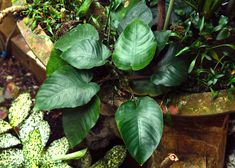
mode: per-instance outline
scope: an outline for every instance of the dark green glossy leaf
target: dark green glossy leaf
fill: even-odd
[[[111,16],[110,21],[111,19],[111,26],[117,29],[119,24],[121,21],[125,16],[127,12],[133,8],[133,6],[134,6],[139,2],[141,1],[139,0],[132,0],[127,2],[126,2],[122,8],[116,11],[111,11],[110,16]]]
[[[142,165],[152,154],[158,145],[160,141],[162,135],[163,127],[163,115],[160,107],[155,101],[155,100],[149,97],[143,97],[141,98],[137,98],[137,100],[128,101],[122,104],[118,109],[115,115],[115,117],[119,131],[127,147],[130,154],[136,161]]]
[[[47,76],[49,76],[55,71],[63,66],[69,65],[61,58],[60,59],[60,55],[63,53],[61,51],[55,48],[53,48],[51,52],[51,54],[49,60],[47,64],[46,71]]]
[[[120,23],[118,27],[118,31],[120,35],[125,29],[133,20],[137,19],[142,20],[145,24],[150,25],[152,22],[153,18],[152,13],[148,6],[142,1],[139,2],[139,3],[134,6],[134,7],[129,10],[123,19]]]
[[[168,41],[169,37],[170,37],[172,32],[169,30],[165,31],[158,31],[154,32],[155,38],[157,42],[157,53],[161,53],[160,52],[166,45]]]
[[[154,37],[153,33],[149,27],[148,25],[144,24],[144,22],[140,20],[136,20],[129,24],[119,37],[119,38],[115,46],[115,50],[113,54],[113,60],[115,64],[119,69],[124,70],[138,70],[142,69],[148,65],[154,57],[157,44]]]
[[[66,33],[65,34],[65,35],[60,38],[55,44],[55,48],[58,49],[63,52],[70,48],[71,47],[78,42],[83,40],[88,39],[99,40],[99,35],[97,31],[92,25],[88,24],[81,24],[83,25],[79,25],[70,31]]]
[[[96,123],[99,117],[100,111],[100,101],[98,97],[94,97],[91,102],[86,105],[85,106],[74,109],[69,109],[65,112],[63,114],[63,126],[65,134],[72,148],[73,147],[77,145],[86,137],[90,130]]]
[[[156,73],[151,76],[151,81],[156,85],[162,85],[167,87],[176,86],[180,85],[186,78],[188,73],[188,63],[187,59],[183,58],[175,57],[176,49],[176,45],[170,45],[168,50],[164,56],[163,55],[163,59],[155,66],[158,68]]]
[[[153,84],[150,80],[146,80],[145,79],[141,80],[135,80],[131,81],[130,86],[132,90],[135,93],[133,94],[139,95],[143,95],[141,96],[148,95],[154,97],[154,96],[158,96],[162,94],[167,92],[169,90],[166,87],[158,85],[157,87],[155,84]]]
[[[69,66],[65,66],[56,71],[49,77],[48,77],[40,88],[36,96],[36,105],[35,109],[38,110],[49,110],[59,108],[72,108],[76,107],[81,106],[88,103],[92,98],[99,90],[99,86],[96,83],[90,82],[91,78],[92,78],[90,74],[86,71],[79,71]]]
[[[79,69],[90,69],[94,67],[100,66],[106,63],[106,59],[110,56],[110,52],[108,48],[99,41],[87,39],[88,40],[83,40],[78,42],[75,44],[61,55],[61,58],[66,61],[73,66]]]

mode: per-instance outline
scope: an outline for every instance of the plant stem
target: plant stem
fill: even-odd
[[[164,26],[165,16],[165,0],[158,0],[158,17],[157,30],[160,31],[162,30]]]
[[[170,0],[169,6],[167,12],[166,19],[164,25],[163,30],[166,30],[169,24],[171,16],[172,10],[173,10],[174,0]]]
[[[84,149],[82,150],[68,154],[64,155],[60,155],[53,158],[53,160],[63,160],[63,161],[76,159],[80,159],[81,158],[86,154],[87,150],[88,149]]]

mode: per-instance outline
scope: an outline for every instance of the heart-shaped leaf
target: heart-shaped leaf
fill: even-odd
[[[59,108],[72,108],[76,107],[81,106],[88,103],[92,98],[99,90],[100,89],[98,85],[96,83],[90,82],[89,73],[86,71],[79,71],[69,66],[66,66],[61,68],[56,71],[49,77],[48,77],[40,88],[36,96],[36,105],[35,109],[38,110],[49,110]]]
[[[126,14],[127,13],[137,4],[141,1],[139,0],[132,0],[127,2],[126,0],[127,3],[123,3],[123,6],[122,4],[120,5],[121,7],[114,11],[115,10],[111,10],[110,13],[110,18],[111,26],[116,29],[117,29],[119,24],[125,16]],[[112,4],[112,1],[111,2]]]
[[[51,52],[49,60],[46,67],[46,72],[47,76],[49,76],[55,71],[63,66],[65,66],[69,64],[65,62],[60,56],[62,53],[59,49],[53,48]]]
[[[133,94],[139,95],[143,95],[141,96],[148,95],[154,97],[154,96],[158,96],[162,94],[167,92],[168,90],[169,89],[163,86],[159,85],[158,86],[154,84],[148,79],[142,79],[140,80],[135,80],[131,81],[130,85],[132,90],[135,93]]]
[[[80,41],[75,44],[61,55],[61,58],[73,66],[79,69],[90,69],[94,67],[100,66],[106,63],[106,59],[110,56],[110,52],[108,48],[99,41],[95,40],[93,40],[87,39],[89,40],[84,40]]]
[[[149,26],[144,23],[143,21],[139,20],[134,20],[132,23],[127,26],[120,36],[115,46],[115,50],[113,54],[113,60],[115,64],[119,69],[124,70],[138,70],[142,69],[148,65],[150,63],[154,56],[157,44],[153,33],[149,27]]]
[[[92,25],[88,24],[81,24],[83,25],[78,25],[78,26],[74,28],[70,31],[64,34],[55,44],[55,48],[58,49],[63,52],[67,50],[75,44],[80,41],[87,39],[99,40],[99,35],[97,31]]]
[[[155,100],[149,97],[141,97],[136,100],[128,101],[122,104],[118,109],[115,115],[115,117],[119,131],[130,153],[135,160],[142,165],[152,154],[158,145],[160,141],[162,135],[163,129],[163,115],[160,107],[155,101]]]
[[[94,97],[91,102],[84,106],[76,109],[67,110],[69,111],[63,113],[63,126],[65,134],[71,146],[73,147],[79,144],[86,136],[89,132],[91,128],[95,125],[99,117],[100,111],[100,101],[98,97]]]
[[[133,7],[129,10],[123,19],[120,23],[118,27],[118,31],[120,35],[125,29],[133,20],[138,19],[142,20],[145,24],[150,25],[153,19],[152,13],[148,6],[147,6],[145,2],[141,1],[138,3]]]
[[[188,63],[187,59],[183,58],[175,57],[176,51],[176,45],[170,45],[169,48],[161,61],[156,65],[157,69],[157,72],[151,76],[151,81],[156,85],[162,85],[167,87],[176,86],[180,85],[187,77],[188,71]]]

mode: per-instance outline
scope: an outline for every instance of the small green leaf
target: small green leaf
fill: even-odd
[[[133,8],[130,9],[120,23],[118,27],[118,32],[120,35],[130,23],[136,19],[142,20],[145,24],[150,25],[152,22],[153,18],[152,13],[150,9],[146,4],[144,1],[140,1],[140,2],[136,4]]]
[[[18,138],[9,133],[5,133],[7,134],[1,134],[0,137],[0,148],[7,148],[15,146],[21,144],[21,143]]]
[[[99,35],[97,31],[92,25],[88,24],[81,24],[83,25],[78,25],[78,26],[74,28],[70,31],[64,34],[55,44],[55,48],[58,49],[63,52],[67,50],[73,46],[75,44],[80,41],[87,39],[99,40]]]
[[[199,31],[202,32],[202,31],[204,27],[205,22],[205,18],[204,15],[200,21]]]
[[[10,121],[10,125],[13,127],[17,127],[21,122],[23,122],[28,115],[31,108],[32,102],[31,97],[29,93],[26,93],[22,94],[15,99],[11,106],[9,110],[9,114],[8,116]]]
[[[23,151],[19,149],[13,148],[12,149],[8,149],[6,150],[0,151],[0,167],[3,168],[22,168],[23,166],[24,160]]]
[[[65,134],[70,143],[71,147],[73,147],[77,145],[86,137],[90,130],[96,123],[99,117],[100,111],[100,101],[98,97],[94,97],[91,101],[90,103],[89,103],[85,106],[74,109],[67,110],[67,111],[63,113],[63,126]]]
[[[62,53],[61,51],[55,48],[53,48],[51,52],[51,54],[48,62],[46,68],[46,72],[47,76],[49,76],[55,71],[63,66],[65,66],[69,64],[65,62],[60,56]]]
[[[142,165],[152,154],[158,145],[160,141],[162,135],[163,127],[163,115],[160,107],[155,100],[149,97],[141,97],[136,100],[128,101],[122,104],[118,109],[115,115],[115,117],[119,131],[127,147],[130,154],[136,161]]]
[[[61,55],[61,58],[73,66],[79,69],[91,69],[91,68],[103,65],[107,62],[107,59],[110,55],[111,54],[108,48],[99,41],[87,39],[88,40],[83,40],[78,42],[72,46]]]
[[[157,44],[153,33],[149,27],[148,25],[144,24],[144,22],[140,20],[135,20],[130,24],[129,24],[119,37],[119,38],[115,46],[115,49],[113,55],[113,60],[115,64],[119,69],[124,70],[139,70],[145,68],[152,60],[155,54],[155,52]]]
[[[29,134],[26,141],[23,144],[23,153],[25,161],[25,166],[28,168],[35,168],[39,167],[39,162],[40,162],[43,150],[42,139],[39,129],[36,129],[29,133]]]
[[[234,50],[235,50],[235,45],[231,44],[220,44],[222,45],[218,45],[211,48],[215,49],[214,48],[224,47],[228,47]]]
[[[88,72],[86,71],[79,70],[81,71],[79,71],[69,66],[66,66],[61,68],[56,71],[49,77],[48,77],[40,88],[36,96],[36,108],[40,110],[49,110],[59,108],[72,108],[76,107],[81,106],[88,103],[92,98],[99,90],[99,86],[95,83],[86,80],[85,76],[87,76]]]
[[[39,129],[42,141],[42,146],[45,147],[50,135],[50,127],[46,120],[45,122],[43,119],[43,114],[40,110],[39,112],[33,112],[25,122],[20,126],[19,137],[23,143],[26,141],[29,136],[30,132],[32,132],[34,130]]]
[[[176,57],[184,54],[188,52],[189,50],[190,52],[190,47],[187,46],[185,47],[176,53],[175,57],[176,55]]]
[[[188,70],[188,73],[191,73],[195,66],[196,62],[196,57],[191,63]]]
[[[4,133],[10,130],[11,129],[12,129],[11,125],[7,122],[1,119],[0,120],[0,134]]]

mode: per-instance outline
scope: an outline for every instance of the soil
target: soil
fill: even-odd
[[[39,87],[39,83],[31,72],[23,67],[14,57],[11,57],[7,59],[0,59],[0,63],[1,67],[0,72],[0,88],[4,88],[7,87],[8,84],[11,83],[17,87],[19,91],[17,93],[30,92],[33,98],[35,95]],[[0,104],[2,106],[9,108],[11,101],[10,99],[9,99]]]

